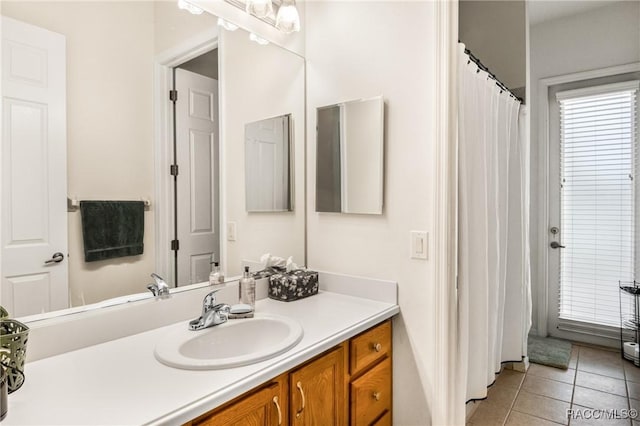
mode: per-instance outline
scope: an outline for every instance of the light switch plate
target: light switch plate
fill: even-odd
[[[230,241],[236,241],[236,222],[227,222],[227,240]]]
[[[428,233],[425,231],[410,231],[410,251],[412,259],[421,259],[426,260],[428,256]]]

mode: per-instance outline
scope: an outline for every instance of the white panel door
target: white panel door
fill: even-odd
[[[178,253],[178,285],[185,285],[209,280],[211,256],[216,260],[220,259],[219,247],[218,154],[218,88],[216,80],[181,69],[176,69],[175,79],[178,98],[176,105],[176,137],[177,163],[179,167],[177,205],[178,238],[180,245]]]
[[[274,118],[261,121],[245,127],[245,147],[246,153],[245,157],[246,177],[246,210],[251,212],[268,211],[286,211],[290,209],[289,194],[289,116],[280,116]]]
[[[68,297],[66,182],[66,57],[64,36],[10,18],[2,17],[2,227],[2,269],[1,302],[13,316],[17,317],[68,308]],[[45,263],[56,253],[61,253],[55,258],[62,261]]]

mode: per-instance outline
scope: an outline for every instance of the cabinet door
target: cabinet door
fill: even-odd
[[[345,400],[344,351],[343,347],[339,347],[318,359],[291,373],[289,386],[290,392],[290,420],[292,425],[315,425],[322,426],[346,424],[345,413]]]
[[[191,424],[195,426],[268,426],[283,425],[285,420],[284,418],[286,407],[281,400],[280,389],[280,385],[276,383],[239,400],[231,405],[207,417],[198,419]]]

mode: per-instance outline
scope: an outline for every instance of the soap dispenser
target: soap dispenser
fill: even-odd
[[[211,272],[209,276],[209,284],[212,285],[219,285],[224,284],[224,274],[220,269],[219,264],[218,262],[214,262],[212,261],[213,266]]]
[[[251,318],[254,316],[255,306],[255,296],[256,284],[255,280],[251,275],[249,271],[249,267],[245,265],[243,277],[239,281],[239,303],[231,307],[229,318]]]

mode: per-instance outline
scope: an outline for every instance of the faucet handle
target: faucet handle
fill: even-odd
[[[147,289],[155,296],[158,296],[158,287],[156,283],[152,283],[147,285]]]
[[[150,275],[154,280],[158,288],[168,287],[165,280],[157,274],[155,273],[151,273]]]
[[[169,297],[169,287],[162,277],[152,272],[151,277],[154,279],[154,283],[147,285],[147,289],[151,291],[154,296]]]
[[[213,309],[216,304],[216,300],[215,293],[216,293],[222,289],[217,289],[210,292],[204,297],[203,302],[203,314]]]
[[[221,304],[217,304],[213,307],[213,311],[217,312],[221,319],[222,319],[226,321],[227,320],[230,313],[231,308],[229,304],[223,303],[219,303]]]

